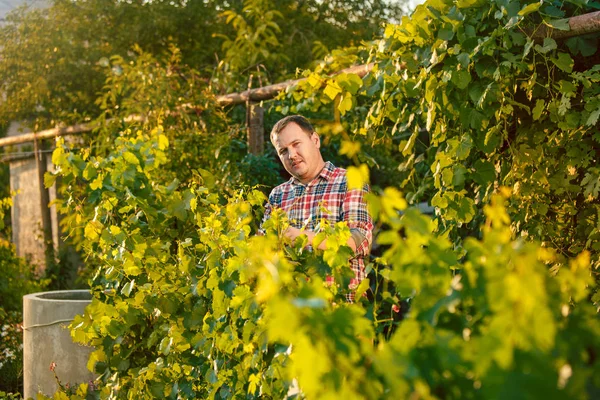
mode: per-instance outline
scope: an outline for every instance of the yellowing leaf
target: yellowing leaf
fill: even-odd
[[[97,175],[97,171],[96,168],[94,168],[92,164],[87,164],[86,168],[84,170],[82,175],[84,179],[89,180],[93,179]]]
[[[49,172],[46,172],[44,175],[44,186],[47,188],[49,188],[53,186],[56,181],[57,177],[57,175],[55,175]]]
[[[324,94],[328,96],[332,100],[336,98],[339,93],[343,92],[337,83],[338,82],[330,81],[324,90]]]
[[[255,394],[257,387],[260,383],[260,376],[253,374],[251,374],[249,378],[249,383],[248,392],[253,395]]]
[[[135,165],[139,165],[140,163],[138,158],[132,153],[128,151],[127,150],[124,154],[123,152],[123,158],[129,163]]]
[[[345,113],[351,110],[353,105],[352,96],[350,93],[345,93],[340,102],[338,106],[338,109],[342,115],[345,115]]]
[[[314,88],[317,88],[321,86],[321,79],[319,75],[315,73],[313,73],[307,78],[307,82]]]
[[[384,211],[388,216],[395,216],[396,212],[395,210],[403,210],[407,208],[407,202],[403,197],[400,191],[393,187],[389,187],[384,190],[383,196],[381,198],[381,204]]]
[[[538,1],[540,2],[530,4],[521,9],[518,14],[521,16],[524,16],[531,13],[536,11],[541,7],[542,3],[542,1]]]
[[[348,157],[352,157],[356,155],[360,150],[362,145],[358,142],[350,141],[343,140],[341,145],[339,153],[341,154],[339,155],[347,155]]]
[[[483,0],[457,0],[456,5],[460,8],[465,8],[474,7],[480,5],[485,1]],[[448,1],[443,3],[448,4]]]
[[[587,251],[583,251],[583,252],[579,254],[576,258],[571,260],[570,262],[570,266],[571,270],[575,272],[579,270],[589,271],[590,261],[590,253]]]
[[[103,185],[104,174],[100,174],[91,182],[90,183],[90,189],[94,190],[101,189]]]
[[[62,165],[65,161],[66,159],[64,150],[62,147],[58,147],[53,151],[52,158],[52,162],[53,164],[58,166]]]
[[[134,259],[132,255],[128,253],[125,253],[123,259],[124,257],[125,261],[123,265],[123,270],[127,275],[136,276],[141,274],[141,270],[136,264]]]
[[[436,116],[435,103],[431,102],[428,108],[426,126],[426,130],[430,131],[433,125]]]
[[[364,164],[362,164],[358,167],[350,166],[347,171],[347,175],[348,189],[352,190],[355,189],[360,189],[369,182],[369,172],[368,167]]]
[[[98,221],[91,221],[87,223],[84,229],[84,234],[87,239],[94,241],[98,239],[100,234],[101,233],[103,228],[103,224]]]
[[[355,293],[355,297],[357,300],[361,298],[365,292],[369,289],[370,283],[369,279],[365,277],[361,282],[357,288]]]
[[[501,196],[497,195],[492,198],[492,204],[484,206],[484,212],[486,216],[494,225],[499,226],[506,225],[510,224],[510,219],[503,204],[503,200]]]
[[[126,297],[129,297],[133,288],[135,284],[135,280],[134,279],[122,286],[121,293],[122,294]]]
[[[165,149],[169,146],[169,142],[168,138],[164,135],[160,134],[158,138],[158,146],[160,150],[164,150]]]
[[[173,338],[171,337],[166,337],[162,339],[162,340],[159,347],[159,350],[162,354],[167,355],[169,354],[171,350],[171,346],[173,343]]]

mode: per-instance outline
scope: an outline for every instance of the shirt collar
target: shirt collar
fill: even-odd
[[[289,183],[295,185],[309,186],[310,184],[319,178],[323,178],[324,180],[328,181],[333,177],[333,173],[335,169],[335,167],[331,162],[327,161],[317,177],[307,184],[305,185],[300,182],[297,178],[293,177],[292,176],[289,182]]]

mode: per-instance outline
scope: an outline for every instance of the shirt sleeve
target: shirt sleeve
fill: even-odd
[[[356,246],[355,255],[365,257],[369,255],[371,251],[373,223],[368,211],[365,194],[369,192],[369,188],[366,184],[362,189],[347,190],[343,202],[343,213],[342,220],[346,221],[350,229],[353,240],[354,239]]]

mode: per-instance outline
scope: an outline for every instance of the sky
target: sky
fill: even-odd
[[[40,6],[46,0],[0,0],[0,21],[2,21],[6,15],[13,9],[25,4],[35,5]]]
[[[422,4],[424,1],[425,0],[409,0],[409,4],[410,4],[412,9],[413,9],[417,6],[416,5]]]
[[[14,8],[25,3],[33,4],[38,3],[43,3],[45,0],[0,0],[0,20],[2,20],[7,13]],[[423,3],[425,0],[408,0],[412,10],[417,5]]]

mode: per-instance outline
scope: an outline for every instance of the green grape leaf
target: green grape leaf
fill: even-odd
[[[48,188],[52,187],[55,183],[57,179],[57,175],[54,174],[49,172],[46,172],[44,175],[44,185],[47,189]]]
[[[473,172],[471,176],[476,183],[484,187],[495,181],[496,173],[494,166],[491,162],[482,160],[477,160],[473,166]]]
[[[569,21],[568,19],[556,19],[545,22],[548,24],[553,28],[558,30],[565,31],[569,31],[571,30],[570,26]]]
[[[443,28],[438,31],[438,38],[442,40],[448,41],[452,40],[454,36],[454,32],[451,24],[445,24]]]
[[[586,122],[586,125],[589,126],[593,126],[597,123],[600,116],[600,106],[599,108],[591,112]]]
[[[565,72],[570,73],[572,72],[574,64],[574,62],[570,55],[566,53],[560,52],[557,56],[556,58],[551,58],[551,61],[560,69]]]
[[[543,99],[538,99],[537,98],[535,107],[534,107],[532,115],[534,120],[539,120],[542,114],[545,109],[545,103]]]
[[[467,70],[463,69],[452,72],[452,76],[451,81],[454,85],[460,89],[464,89],[468,86],[471,81],[471,75]]]
[[[543,44],[542,46],[538,45],[535,45],[534,48],[537,51],[542,54],[545,54],[557,48],[557,45],[555,40],[551,38],[544,38]]]
[[[363,83],[362,79],[356,74],[351,74],[343,73],[336,76],[335,79],[339,86],[341,88],[353,95],[356,95],[359,89],[362,87]]]
[[[567,39],[565,42],[569,49],[571,54],[575,55],[580,54],[584,57],[589,57],[595,54],[598,48],[598,38],[588,38],[577,36]]]
[[[593,169],[591,172],[587,172],[581,183],[581,184],[584,189],[584,193],[588,200],[592,200],[598,198],[600,190],[600,174],[598,174],[597,169]]]

